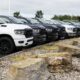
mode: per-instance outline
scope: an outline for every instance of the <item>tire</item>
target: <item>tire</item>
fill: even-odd
[[[1,37],[0,40],[0,54],[8,54],[12,52],[14,52],[12,51],[16,48],[15,47],[14,43],[12,39],[8,37]]]
[[[65,38],[67,39],[70,38],[67,33],[66,34]]]
[[[64,36],[60,38],[60,40],[64,40],[65,38],[65,36]]]

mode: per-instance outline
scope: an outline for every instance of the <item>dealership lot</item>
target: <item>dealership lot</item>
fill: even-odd
[[[66,21],[52,20],[47,20],[43,18],[27,18],[19,16],[18,17],[14,17],[10,16],[0,15],[0,27],[1,25],[0,29],[1,33],[0,31],[0,53],[2,54],[6,54],[13,53],[17,48],[22,47],[22,48],[27,46],[27,47],[32,45],[36,44],[36,45],[45,43],[54,41],[55,42],[57,40],[63,40],[68,38],[79,37],[80,37],[80,23],[78,22],[68,21],[64,22]]]
[[[40,80],[43,80],[45,79],[42,79],[43,73],[45,76],[43,78],[46,78],[46,80],[50,79],[51,80],[54,78],[57,80],[67,80],[67,78],[67,77],[64,76],[68,76],[69,80],[76,80],[78,77],[78,80],[79,80],[80,68],[79,69],[80,63],[79,65],[80,58],[79,60],[80,54],[80,23],[78,22],[73,22],[69,21],[65,22],[66,21],[52,20],[48,20],[41,18],[42,19],[37,18],[33,18],[17,17],[7,16],[1,15],[0,18],[0,56],[1,57],[0,60],[1,67],[0,68],[1,70],[0,75],[1,73],[0,79],[6,80],[5,79],[5,78],[8,80],[14,80],[15,77],[15,80],[19,80],[21,77],[23,80],[27,79],[28,80],[33,80],[30,78],[33,77],[37,79],[35,80],[38,80],[37,76],[39,75]],[[34,74],[28,74],[29,76],[31,75],[31,77],[28,77],[23,75],[25,75],[29,72],[32,72],[32,70]],[[37,75],[36,73],[36,67],[38,71],[39,69],[40,71],[41,72],[37,71],[38,73]],[[58,74],[56,75],[55,73],[57,72],[62,72]],[[76,76],[75,79],[73,74],[73,72]],[[28,68],[29,66],[29,69],[30,70],[26,71]],[[60,74],[64,72],[64,74],[62,75]],[[32,66],[37,66],[33,68]],[[48,72],[45,74],[46,70]],[[69,72],[69,74],[65,73],[68,72]],[[26,70],[25,69],[23,68],[26,68]],[[44,72],[43,70],[44,67]],[[14,70],[14,74],[13,72]]]

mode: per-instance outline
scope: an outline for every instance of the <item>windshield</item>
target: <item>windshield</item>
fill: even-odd
[[[24,24],[28,24],[28,21],[22,18],[18,18],[18,20],[19,20]]]
[[[45,23],[50,24],[55,24],[50,20],[45,20]]]
[[[9,19],[4,17],[0,17],[0,20],[4,21],[6,23],[12,23]]]
[[[78,22],[70,22],[74,25],[80,26],[80,23]]]
[[[66,25],[72,25],[72,23],[68,22],[59,21],[61,24]]]
[[[7,22],[3,21],[0,17],[0,24],[6,23]]]
[[[22,24],[22,22],[17,19],[17,18],[9,16],[8,17],[6,16],[2,17],[0,17],[0,19],[4,21],[6,23],[13,23],[18,24]]]
[[[20,20],[14,17],[9,16],[9,20],[10,18],[14,24],[15,23],[23,24]]]
[[[50,21],[54,24],[62,24],[57,20],[52,20]]]
[[[29,23],[35,24],[39,24],[39,22],[35,19],[31,19],[33,18],[29,19],[31,18],[27,19],[31,22]]]
[[[49,24],[50,24],[50,21],[48,20],[43,19],[39,19],[42,23]]]

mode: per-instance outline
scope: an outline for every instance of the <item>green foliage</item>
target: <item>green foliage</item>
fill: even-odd
[[[78,21],[80,21],[80,16],[77,16]]]
[[[76,16],[64,15],[56,15],[51,19],[62,20],[69,20],[80,21],[80,16]]]
[[[42,10],[38,10],[35,15],[35,18],[43,18],[43,14]]]
[[[20,12],[15,12],[14,11],[13,16],[16,17],[20,16]]]

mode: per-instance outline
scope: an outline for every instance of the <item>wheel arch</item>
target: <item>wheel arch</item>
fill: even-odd
[[[11,39],[13,42],[15,46],[15,44],[14,39],[9,35],[7,34],[0,34],[0,38],[3,37],[7,37]]]

